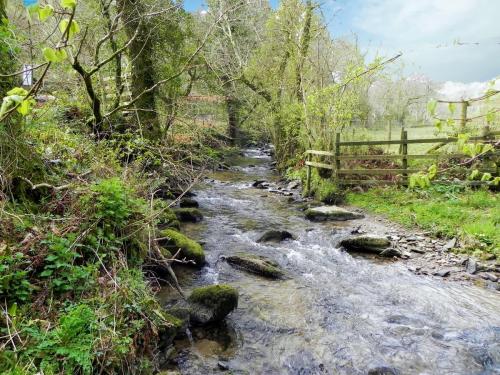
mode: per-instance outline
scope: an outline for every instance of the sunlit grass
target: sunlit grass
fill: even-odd
[[[493,253],[500,258],[500,202],[497,194],[484,190],[474,190],[457,191],[453,188],[441,187],[434,187],[427,191],[412,192],[396,188],[377,188],[364,193],[348,193],[347,197],[349,203],[365,208],[375,213],[383,214],[389,218],[408,227],[416,226],[435,235],[446,238],[459,237],[467,246],[467,251],[474,252]]]

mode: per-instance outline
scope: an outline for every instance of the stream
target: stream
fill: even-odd
[[[231,163],[231,170],[213,173],[207,180],[196,187],[196,198],[206,218],[201,223],[183,226],[183,230],[192,237],[203,242],[208,264],[201,271],[179,272],[180,283],[186,291],[201,285],[227,283],[237,288],[240,294],[238,309],[231,313],[222,326],[193,330],[184,338],[176,341],[175,367],[183,374],[368,374],[370,369],[385,366],[396,369],[402,374],[500,374],[500,296],[497,292],[478,287],[444,281],[440,278],[417,276],[407,270],[402,263],[388,261],[382,262],[345,253],[335,247],[339,237],[351,231],[356,225],[355,221],[340,223],[314,223],[306,220],[302,211],[285,197],[251,187],[256,179],[275,180],[279,178],[270,168],[271,159],[257,150],[248,149]],[[235,269],[218,258],[240,251],[266,256],[277,262],[289,276],[283,280],[270,280]],[[274,244],[255,243],[261,234],[270,229],[288,230],[297,238]]]

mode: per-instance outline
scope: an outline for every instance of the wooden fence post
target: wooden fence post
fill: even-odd
[[[308,165],[307,166],[306,186],[306,196],[310,196],[311,182],[311,171],[312,167]],[[306,161],[311,161],[311,154],[307,154],[306,159]]]
[[[407,174],[408,166],[408,161],[407,157],[408,153],[408,142],[407,144],[408,139],[408,135],[407,130],[403,128],[401,140],[402,142],[402,156],[403,154],[402,161],[402,169],[405,171],[403,172],[404,184],[407,185],[408,183],[408,172]]]
[[[339,174],[338,172],[340,169],[340,132],[337,132],[336,134],[335,153],[335,171],[337,182],[339,178]]]

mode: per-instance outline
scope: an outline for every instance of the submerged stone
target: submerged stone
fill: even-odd
[[[246,254],[242,253],[237,255],[225,257],[227,263],[236,268],[255,274],[265,277],[273,279],[278,279],[284,276],[284,272],[280,269],[278,264],[271,260],[265,257],[250,254]]]
[[[200,268],[205,264],[205,256],[203,248],[200,244],[181,233],[172,229],[167,229],[160,231],[161,240],[157,243],[161,246],[165,248],[173,255],[180,249],[180,255],[178,259],[186,258],[186,259],[194,262],[193,266]]]
[[[325,221],[329,220],[334,221],[343,221],[356,219],[360,219],[364,217],[364,215],[358,213],[352,212],[337,206],[321,206],[307,209],[305,213],[307,219],[314,221]]]
[[[206,324],[223,320],[230,312],[237,308],[239,295],[237,290],[231,286],[227,285],[211,285],[194,289],[188,300],[190,311],[190,319],[193,324]]]
[[[385,366],[381,366],[379,367],[373,368],[369,370],[368,371],[367,375],[400,375],[400,372],[396,369],[391,367]]]
[[[348,251],[352,251],[374,253],[383,256],[391,257],[394,256],[401,256],[401,254],[398,250],[391,248],[391,241],[385,237],[381,236],[367,235],[361,235],[359,236],[355,236],[349,237],[341,241],[340,245]]]
[[[289,239],[294,239],[294,237],[290,232],[286,231],[271,230],[266,232],[256,241],[260,243],[263,242],[280,242]]]
[[[177,219],[183,222],[195,222],[195,223],[200,221],[203,219],[203,215],[199,209],[195,208],[178,208],[174,210],[175,216],[176,214]]]

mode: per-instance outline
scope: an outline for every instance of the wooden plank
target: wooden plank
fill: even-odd
[[[403,155],[399,154],[385,154],[381,155],[343,155],[338,158],[341,160],[395,160],[402,159]],[[407,159],[441,159],[464,158],[469,158],[471,157],[464,154],[455,153],[453,154],[411,154],[407,155]],[[500,155],[500,152],[494,152],[493,155]]]
[[[305,164],[306,165],[308,166],[320,168],[333,170],[334,168],[332,165],[321,163],[306,161]]]
[[[381,145],[400,145],[404,143],[404,140],[381,140],[377,141],[348,141],[340,142],[340,145],[345,146],[358,146]],[[455,142],[459,139],[455,137],[450,137],[448,138],[444,138],[422,139],[414,139],[406,140],[407,145],[408,144],[436,143],[450,143]],[[491,140],[484,137],[470,137],[469,139],[470,141],[481,140],[486,141]],[[495,132],[488,134],[491,136],[496,135],[500,132]]]
[[[317,155],[330,156],[334,156],[334,153],[326,151],[310,150],[308,150],[304,153],[309,154]]]
[[[337,174],[346,175],[350,174],[367,175],[386,175],[393,174],[412,173],[416,173],[422,170],[419,169],[340,169]]]
[[[407,183],[403,180],[399,181],[383,180],[342,180],[338,182],[341,185],[404,185]],[[440,181],[436,182],[432,182],[432,185],[454,185],[461,186],[459,185],[474,186],[481,186],[488,185],[488,183],[483,181],[463,181],[459,182],[451,181]]]
[[[405,181],[401,181],[381,180],[342,180],[338,182],[341,185],[400,185],[405,184]]]

